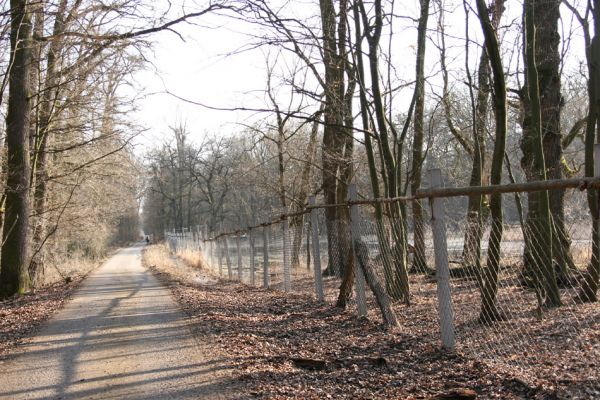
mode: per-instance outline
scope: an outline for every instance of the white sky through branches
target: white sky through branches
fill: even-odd
[[[294,69],[294,62],[304,68],[288,51],[278,56],[276,46],[264,46],[243,51],[265,34],[265,28],[227,16],[213,14],[204,16],[190,24],[180,24],[176,29],[183,39],[171,32],[163,32],[151,38],[155,42],[154,53],[147,55],[155,68],[136,74],[136,83],[142,97],[135,117],[140,124],[148,129],[143,142],[150,146],[156,145],[169,135],[169,127],[184,122],[193,139],[199,141],[205,133],[227,135],[242,131],[245,125],[251,125],[273,115],[244,111],[219,111],[184,102],[164,92],[168,91],[182,98],[217,108],[271,109],[266,93],[266,59],[280,61],[275,73],[278,98],[285,109],[290,90],[283,82]],[[395,4],[393,23],[393,38],[391,43],[392,87],[406,87],[397,91],[394,101],[394,114],[406,112],[412,92],[412,81],[414,77],[416,42],[416,21],[418,17],[418,2],[411,0]],[[448,0],[443,2],[445,13],[446,52],[451,90],[465,90],[465,17],[462,2]],[[522,83],[519,76],[522,71],[520,29],[522,4],[507,2],[502,22],[501,37],[509,88],[516,89]],[[432,2],[426,58],[427,94],[430,101],[437,102],[441,93],[439,50],[436,46],[440,41],[438,22],[439,2]],[[563,39],[571,37],[563,46],[568,55],[565,71],[574,71],[584,58],[581,33],[578,23],[571,20],[571,13],[562,7]],[[286,2],[281,14],[298,18],[306,16],[302,23],[318,25],[318,2],[309,0]],[[481,47],[481,30],[472,6],[469,12],[469,59],[473,76]],[[388,52],[389,26],[382,40],[382,54]],[[319,88],[304,70],[309,82],[306,86],[314,91]],[[386,68],[386,59],[381,57],[380,68]],[[306,105],[312,100],[304,99]]]

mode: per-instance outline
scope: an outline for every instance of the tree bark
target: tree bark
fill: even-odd
[[[11,47],[8,106],[6,121],[7,171],[5,214],[2,248],[0,254],[0,298],[26,291],[29,285],[27,270],[29,259],[29,226],[30,204],[29,194],[30,186],[29,135],[31,106],[30,101],[30,71],[32,58],[31,51],[32,33],[30,9],[27,0],[11,0],[11,28],[10,39]]]
[[[48,174],[48,147],[52,118],[55,111],[58,88],[57,60],[63,44],[58,40],[52,40],[49,45],[46,64],[46,75],[43,92],[38,105],[39,113],[37,130],[32,151],[34,157],[32,161],[33,171],[32,178],[34,188],[33,195],[33,204],[35,219],[32,237],[32,247],[34,254],[29,265],[29,274],[31,281],[35,282],[39,274],[43,273],[44,263],[44,254],[42,248],[46,239],[46,218]],[[61,0],[56,13],[53,31],[56,37],[64,31],[64,21],[67,4],[67,0]]]
[[[349,183],[352,181],[354,173],[353,158],[354,148],[352,104],[356,85],[355,71],[347,58],[346,42],[349,32],[347,24],[347,2],[343,0],[340,4],[340,18],[338,26],[338,53],[343,59],[343,66],[347,81],[342,101],[343,105],[343,112],[342,116],[343,124],[343,156],[340,162],[340,177],[338,182],[337,197],[341,202],[347,200]],[[340,225],[340,248],[343,252],[341,256],[344,257],[344,271],[338,299],[338,306],[346,305],[351,293],[354,282],[355,266],[352,250],[350,223],[350,212],[348,208],[342,208],[337,210],[345,223]]]
[[[535,23],[540,18],[551,20],[549,16],[541,12],[537,15],[537,11],[542,11],[545,6],[539,8],[534,0],[526,0],[524,4],[525,32],[525,55],[526,87],[525,102],[528,106],[528,124],[523,124],[529,128],[524,133],[523,142],[531,151],[533,158],[529,173],[537,180],[546,180],[547,176],[546,168],[545,137],[557,137],[560,153],[560,132],[546,132],[542,125],[543,117],[549,118],[548,125],[553,121],[557,121],[550,126],[560,129],[558,122],[560,97],[560,80],[558,76],[558,59],[550,62],[542,63],[542,74],[538,76],[537,43],[551,38],[542,36],[538,39]],[[528,221],[528,229],[534,230],[527,236],[534,239],[530,244],[531,250],[531,259],[534,264],[535,272],[539,271],[536,281],[541,281],[536,286],[538,290],[543,290],[542,296],[547,306],[560,306],[560,294],[558,289],[554,267],[552,263],[553,237],[552,221],[549,196],[547,190],[532,195],[536,208],[529,208]],[[556,99],[552,99],[542,109],[541,85],[545,86],[545,91],[552,89],[552,93]],[[559,82],[549,87],[546,82],[541,81],[550,78]],[[552,70],[552,64],[556,64],[556,75]],[[546,111],[550,110],[550,115],[544,115],[542,110]],[[555,143],[555,138],[550,141]],[[544,25],[549,22],[543,21]]]
[[[369,114],[369,105],[366,93],[366,83],[364,69],[364,63],[362,47],[362,42],[363,38],[358,5],[354,5],[353,10],[355,25],[355,60],[357,71],[357,75],[359,87],[360,113],[364,135],[365,149],[367,157],[371,187],[374,198],[381,198],[380,186],[372,140],[373,132],[373,127],[370,121]],[[392,293],[394,284],[393,260],[391,258],[391,248],[387,237],[383,212],[383,208],[381,203],[377,202],[374,204],[376,225],[376,233],[384,271],[386,289],[387,293]]]
[[[594,176],[594,164],[600,161],[594,159],[594,142],[600,142],[600,127],[598,123],[598,118],[600,114],[600,18],[599,11],[596,6],[593,13],[594,19],[594,35],[587,52],[589,78],[588,85],[588,118],[585,136],[585,176],[590,177]],[[583,302],[597,302],[600,283],[600,223],[598,190],[588,190],[588,203],[592,220],[592,252],[590,262],[580,288],[579,297]]]
[[[300,189],[296,200],[299,205],[303,206],[307,201],[309,190],[311,173],[313,168],[313,163],[316,158],[316,149],[318,129],[320,124],[320,116],[322,112],[322,107],[315,116],[315,119],[312,125],[306,152],[308,158],[305,163],[301,172]],[[291,263],[293,267],[298,267],[300,262],[299,258],[302,242],[304,226],[304,216],[300,216],[292,219],[294,230],[294,236],[292,250]],[[309,258],[306,262],[310,262]]]
[[[363,3],[359,3],[367,41],[369,48],[368,56],[375,113],[375,120],[377,124],[377,136],[379,140],[382,162],[385,172],[385,179],[387,183],[385,187],[387,197],[397,197],[400,192],[400,176],[398,172],[398,164],[401,158],[396,158],[389,140],[390,128],[387,121],[381,93],[378,60],[378,50],[383,24],[383,13],[381,0],[376,0],[374,4],[375,16],[374,25],[370,25],[370,20]],[[405,215],[398,203],[391,203],[387,205],[392,231],[393,239],[396,244],[393,248],[392,260],[393,266],[393,277],[388,276],[386,285],[392,298],[409,303],[409,290],[407,249],[408,245],[406,232]]]
[[[345,24],[346,14],[339,15],[339,23],[336,17],[336,11],[332,0],[319,0],[323,35],[323,57],[325,72],[325,96],[323,146],[322,145],[323,189],[325,204],[335,204],[339,201],[345,201],[345,195],[338,187],[338,178],[342,172],[343,164],[348,160],[344,160],[344,138],[348,133],[344,125],[345,67],[345,37],[346,33]],[[325,210],[327,232],[329,261],[325,274],[343,276],[346,269],[347,255],[349,251],[349,238],[347,234],[348,218],[336,208],[331,207]],[[342,0],[342,4],[346,4],[346,0]],[[344,198],[337,198],[342,194]]]
[[[424,126],[425,82],[425,74],[424,69],[428,19],[429,13],[429,0],[421,0],[420,5],[421,9],[417,32],[416,78],[415,89],[414,132],[413,140],[411,178],[410,186],[412,194],[415,194],[421,185],[421,181],[423,158]],[[413,200],[412,205],[414,244],[415,251],[413,262],[413,267],[416,271],[423,272],[427,270],[425,255],[424,226],[423,221],[422,204],[420,200]]]
[[[501,180],[506,138],[507,124],[506,91],[505,76],[502,63],[502,58],[495,29],[492,24],[487,7],[484,0],[476,0],[479,17],[485,40],[486,50],[490,59],[490,64],[492,71],[494,92],[493,101],[496,127],[495,142],[492,160],[490,179],[492,185],[500,184]],[[482,302],[480,317],[481,321],[489,321],[496,320],[502,317],[497,308],[498,279],[500,260],[500,245],[503,233],[503,223],[502,200],[501,194],[493,194],[491,198],[490,207],[492,222],[492,229],[489,241],[487,266],[483,271],[481,292]]]
[[[488,103],[491,90],[491,73],[488,52],[483,50],[480,57],[477,75],[477,94],[474,107],[473,128],[473,160],[470,179],[470,186],[479,186],[483,184],[484,171],[486,159],[486,147],[485,142],[488,117]],[[483,234],[483,225],[487,217],[487,205],[484,197],[480,195],[473,195],[468,197],[467,225],[464,242],[463,253],[463,264],[475,269],[477,275],[481,277],[481,241]],[[491,17],[492,25],[496,30],[504,10],[504,0],[495,0],[491,8],[493,13]]]

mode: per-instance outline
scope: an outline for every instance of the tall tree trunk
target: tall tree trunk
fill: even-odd
[[[341,169],[344,162],[344,137],[347,133],[344,124],[344,103],[345,87],[344,74],[345,54],[339,52],[338,45],[345,46],[345,37],[340,39],[339,34],[346,35],[346,29],[339,29],[336,17],[336,11],[332,0],[319,0],[320,7],[323,37],[323,58],[325,70],[325,89],[324,126],[322,151],[323,187],[324,200],[326,204],[335,204],[339,201],[345,201],[345,198],[339,199],[337,194],[343,194],[338,189],[338,178],[342,172]],[[349,250],[349,238],[344,237],[345,230],[339,228],[348,225],[347,213],[342,213],[337,208],[329,207],[325,211],[328,245],[328,265],[326,274],[342,276],[346,268],[346,255]],[[346,14],[339,16],[339,24],[345,24]],[[345,4],[346,0],[341,1]]]
[[[414,130],[412,154],[411,183],[410,181],[411,194],[415,194],[421,185],[421,181],[423,158],[424,126],[425,80],[424,66],[427,34],[427,27],[429,12],[429,0],[420,0],[420,8],[421,6],[417,35],[416,75],[415,90]],[[422,202],[419,200],[413,200],[412,205],[414,244],[414,253],[413,266],[416,271],[423,272],[427,270],[425,255],[424,224],[423,223]]]
[[[495,142],[492,160],[490,179],[492,185],[501,184],[503,161],[506,139],[507,123],[506,86],[501,54],[496,33],[491,21],[485,0],[476,0],[480,23],[484,34],[486,50],[488,54],[493,75],[494,87],[493,101],[496,127]],[[493,194],[491,198],[490,207],[492,222],[492,229],[489,241],[487,266],[483,271],[481,292],[482,302],[480,317],[481,321],[491,321],[502,317],[497,308],[497,299],[500,257],[500,245],[503,233],[503,223],[502,200],[501,194]]]
[[[594,149],[594,141],[600,144],[600,127],[598,120],[600,113],[600,10],[595,0],[593,13],[594,23],[594,37],[590,42],[588,30],[586,28],[586,36],[589,46],[586,52],[589,76],[588,87],[588,116],[585,137],[585,176],[590,177],[594,176],[594,164],[600,162],[600,160],[595,160]],[[580,288],[579,297],[583,302],[597,302],[600,283],[600,233],[599,196],[598,189],[588,191],[588,201],[592,223],[592,252],[590,262]]]
[[[556,75],[553,75],[551,66],[544,65],[543,74],[538,77],[537,42],[549,38],[544,36],[537,38],[535,23],[538,18],[550,18],[542,13],[539,17],[536,13],[538,8],[534,0],[526,0],[524,4],[525,32],[525,68],[527,80],[526,85],[525,102],[528,106],[528,123],[523,125],[528,128],[524,133],[523,142],[531,151],[533,158],[529,174],[536,179],[545,181],[547,176],[544,149],[544,135],[558,136],[558,145],[560,149],[560,132],[544,132],[542,124],[542,104],[540,79],[558,79],[558,65],[556,65]],[[544,191],[534,194],[533,198],[536,208],[530,208],[528,216],[528,229],[534,230],[527,236],[534,239],[529,245],[531,249],[531,259],[538,276],[534,280],[542,283],[536,285],[538,291],[543,290],[546,306],[560,306],[560,296],[556,280],[552,257],[553,249],[553,230],[548,191]],[[549,107],[552,115],[543,115],[558,122],[560,95],[560,83],[558,83],[558,93],[551,93],[559,98],[551,100],[550,104],[558,107]],[[549,65],[560,60],[553,60]],[[549,89],[556,89],[555,85]]]
[[[364,135],[365,149],[367,157],[371,187],[374,199],[380,198],[381,196],[379,180],[372,141],[373,129],[369,115],[369,106],[366,94],[366,85],[362,44],[363,39],[359,11],[359,7],[356,2],[353,8],[355,27],[355,60],[357,71],[357,75],[359,87],[360,113]],[[391,258],[391,250],[387,236],[386,231],[382,204],[378,202],[374,203],[376,226],[376,231],[381,257],[380,257],[384,270],[386,293],[393,293],[394,272],[393,271],[393,261]]]
[[[313,168],[313,163],[316,158],[316,146],[318,130],[320,123],[320,116],[322,112],[322,107],[316,115],[310,132],[309,141],[306,152],[308,158],[305,163],[301,172],[300,189],[297,198],[297,203],[301,205],[306,204],[309,192],[311,172]],[[294,236],[293,240],[291,262],[293,267],[299,267],[299,256],[301,248],[304,228],[304,219],[302,215],[292,220],[294,228]]]
[[[59,40],[54,40],[49,43],[46,65],[46,74],[43,91],[38,106],[39,112],[37,133],[34,142],[34,147],[32,151],[34,157],[32,162],[33,168],[32,179],[34,183],[33,203],[35,219],[32,237],[32,243],[33,255],[29,267],[29,275],[33,283],[39,274],[44,272],[44,253],[42,248],[46,240],[46,219],[48,172],[48,143],[51,130],[51,122],[55,111],[58,88],[57,61],[62,45]],[[67,4],[67,0],[61,0],[56,13],[53,31],[55,36],[59,36],[64,30],[64,21]]]
[[[29,257],[29,225],[30,203],[29,194],[30,186],[29,135],[31,106],[30,101],[30,78],[32,39],[31,15],[27,0],[11,0],[11,30],[10,39],[11,47],[8,107],[6,120],[7,170],[5,213],[2,248],[0,254],[0,297],[4,297],[27,290],[29,283],[27,272]]]
[[[561,91],[560,63],[561,63],[559,26],[561,0],[549,1],[531,0],[533,9],[533,20],[535,32],[535,54],[538,77],[541,113],[543,149],[547,179],[562,179],[564,174],[561,162],[563,155],[561,125],[560,117],[564,100]],[[558,266],[557,279],[563,283],[571,283],[571,272],[576,269],[570,249],[571,239],[565,226],[564,201],[565,189],[549,191],[549,206],[553,222],[552,231],[552,237],[553,257]]]
[[[483,184],[486,152],[485,142],[488,117],[488,103],[491,90],[491,73],[488,52],[483,50],[480,57],[477,75],[477,95],[475,99],[473,122],[473,160],[470,179],[470,186],[479,186]],[[483,196],[479,195],[473,195],[468,198],[467,224],[463,250],[463,263],[475,269],[477,275],[481,277],[481,242],[483,234],[483,225],[487,217],[487,205]],[[497,29],[504,10],[504,0],[494,0],[491,9],[493,13],[491,17],[492,26]]]
[[[368,56],[373,96],[372,100],[375,110],[375,120],[377,124],[379,142],[381,146],[381,155],[386,175],[387,184],[385,185],[387,197],[397,197],[400,192],[400,178],[397,167],[400,159],[396,158],[389,140],[390,131],[383,103],[383,97],[380,87],[380,81],[378,61],[378,50],[383,24],[383,13],[381,0],[376,0],[374,4],[375,18],[371,27],[369,17],[362,2],[359,3],[367,41],[369,48]],[[394,275],[392,283],[388,280],[387,287],[391,290],[390,294],[393,298],[409,303],[409,291],[407,249],[407,240],[405,216],[398,203],[389,203],[387,207],[390,219],[395,246],[392,247],[392,258],[394,266]]]
[[[346,201],[348,194],[348,186],[352,180],[354,173],[353,158],[354,148],[353,125],[354,117],[352,113],[352,107],[356,83],[355,71],[347,58],[346,42],[349,32],[347,24],[347,2],[343,0],[340,4],[340,20],[338,26],[338,53],[343,59],[344,72],[347,78],[347,84],[344,92],[342,113],[344,131],[343,140],[343,157],[340,161],[340,177],[337,190],[337,198]],[[350,296],[354,281],[355,265],[352,249],[352,242],[350,224],[350,210],[344,207],[338,210],[344,223],[340,225],[341,233],[340,237],[341,247],[343,251],[344,263],[345,268],[337,302],[338,306],[345,307]]]

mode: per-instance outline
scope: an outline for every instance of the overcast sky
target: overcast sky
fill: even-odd
[[[184,102],[163,92],[168,91],[184,98],[216,107],[233,107],[256,103],[256,97],[262,98],[262,94],[251,93],[265,80],[262,68],[259,50],[229,56],[225,55],[236,50],[245,39],[242,35],[234,33],[225,25],[212,29],[186,25],[181,25],[178,30],[185,40],[170,32],[164,32],[153,38],[156,42],[153,54],[149,57],[155,66],[136,75],[136,82],[146,95],[139,103],[139,111],[136,116],[137,120],[150,130],[145,136],[148,141],[156,141],[172,126],[180,122],[186,123],[190,132],[198,138],[205,132],[233,131],[239,129],[235,124],[250,116],[232,112],[211,110]],[[222,18],[212,18],[212,22],[228,22]]]

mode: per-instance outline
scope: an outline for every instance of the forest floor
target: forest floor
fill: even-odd
[[[77,276],[69,282],[58,282],[45,287],[30,293],[9,298],[0,302],[0,361],[15,350],[18,345],[22,343],[34,334],[40,325],[55,313],[61,307],[83,280],[84,276]]]
[[[149,246],[144,250],[143,261],[165,285],[170,287],[173,296],[188,316],[186,324],[194,334],[198,348],[206,362],[217,362],[226,375],[216,376],[221,382],[215,387],[204,385],[207,393],[213,391],[222,392],[223,385],[232,387],[227,398],[306,399],[471,399],[600,399],[600,383],[578,378],[554,380],[533,380],[517,370],[511,372],[464,354],[441,351],[437,334],[424,320],[389,331],[384,330],[376,318],[359,319],[353,309],[345,311],[332,306],[331,299],[326,303],[318,303],[311,296],[310,280],[295,282],[296,288],[306,288],[290,295],[280,291],[259,289],[218,278],[169,254],[164,246]],[[56,284],[30,294],[16,297],[0,302],[0,369],[4,373],[16,348],[27,346],[44,321],[58,310],[80,285],[81,277],[67,284]],[[597,364],[589,365],[590,371],[597,369]],[[130,284],[124,292],[129,298]],[[334,281],[326,283],[333,289]],[[119,340],[125,340],[120,332]]]
[[[63,260],[68,265],[60,265],[60,268],[48,266],[46,270],[46,283],[43,287],[32,290],[22,295],[16,295],[0,301],[0,361],[4,359],[16,349],[18,345],[24,342],[34,334],[42,324],[58,310],[62,308],[64,304],[72,295],[87,275],[106,261],[114,252],[102,258],[94,260],[75,258],[71,260]],[[56,275],[59,270],[62,275]]]
[[[358,318],[353,310],[346,311],[313,300],[307,287],[306,293],[286,294],[280,291],[259,289],[213,277],[208,272],[190,266],[181,260],[167,254],[164,247],[154,246],[145,250],[144,261],[165,284],[169,285],[177,301],[192,320],[195,334],[217,344],[233,365],[234,380],[241,381],[248,397],[276,399],[380,399],[384,398],[405,399],[579,399],[600,398],[600,384],[576,379],[553,382],[527,380],[516,372],[512,374],[468,356],[440,350],[439,339],[425,326],[420,330],[398,328],[387,332],[377,321]]]

